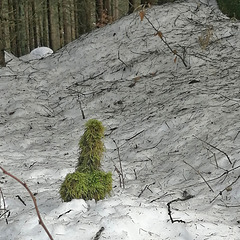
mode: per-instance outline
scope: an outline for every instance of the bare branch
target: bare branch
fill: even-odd
[[[3,172],[5,174],[11,177],[21,184],[28,192],[30,195],[33,201],[36,211],[39,221],[39,223],[43,228],[51,240],[53,240],[52,236],[51,235],[43,222],[41,217],[40,214],[37,204],[36,199],[33,194],[28,187],[26,183],[24,183],[16,177],[10,173],[5,170],[5,169],[0,166],[0,168]]]
[[[115,170],[118,172],[120,180],[120,186],[121,188],[121,184],[122,182],[122,187],[125,188],[125,182],[123,174],[122,161],[120,155],[119,147],[118,146],[115,140],[113,138],[113,142],[115,143],[118,155],[119,160],[120,172],[116,166],[115,165]]]
[[[217,197],[223,194],[224,191],[228,191],[228,189],[230,189],[232,185],[233,185],[237,182],[240,177],[240,174],[233,182],[218,193],[210,202],[210,203],[214,202]]]
[[[102,227],[100,229],[96,234],[93,240],[99,240],[101,236],[101,234],[104,230],[106,228]]]
[[[183,162],[192,168],[204,181],[212,192],[214,192],[214,190],[212,188],[202,175],[202,174],[191,165],[185,161],[183,159]]]
[[[177,51],[173,49],[172,48],[164,38],[161,32],[157,29],[146,15],[144,17],[156,32],[156,34],[160,36],[160,38],[162,41],[168,48],[173,54],[180,58],[185,67],[187,68],[189,67],[186,63],[183,57],[177,53]]]
[[[216,167],[219,168],[218,163],[216,157],[216,155],[213,151],[206,147],[206,148],[213,156],[214,160],[216,164]]]
[[[10,211],[6,209],[6,205],[3,193],[1,187],[0,190],[0,201],[2,197],[3,207],[3,209],[1,209],[1,201],[0,204],[0,210],[1,210],[5,211],[1,214],[0,213],[0,218],[3,216],[5,216],[6,223],[8,224],[8,222],[6,214],[9,212],[10,215]]]
[[[143,190],[142,190],[138,196],[138,198],[140,198],[144,191],[147,189],[151,192],[153,191],[149,188],[150,186],[155,184],[155,182],[152,183],[147,185],[146,185]]]
[[[80,95],[78,93],[78,102],[80,106],[80,109],[82,114],[82,118],[85,119],[85,116],[82,106],[80,99]]]
[[[199,140],[203,142],[213,148],[224,154],[227,158],[230,164],[232,164],[232,163],[228,155],[223,151],[215,146],[214,146],[211,144],[193,135],[193,137],[194,137]]]
[[[170,206],[173,202],[184,201],[188,200],[194,197],[194,196],[189,194],[185,191],[184,190],[184,194],[183,198],[178,198],[171,201],[167,203],[168,210],[168,214],[172,223],[178,222],[181,223],[185,223],[185,221],[181,220],[174,220],[172,217],[171,210],[171,206]]]
[[[142,130],[131,137],[124,140],[128,141],[134,138],[146,130],[144,129]]]
[[[120,58],[120,53],[118,49],[118,60],[122,63],[127,67],[129,66]]]

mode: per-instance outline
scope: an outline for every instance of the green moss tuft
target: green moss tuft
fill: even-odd
[[[220,10],[225,14],[230,17],[233,17],[237,19],[240,19],[240,1],[238,0],[217,0],[218,5]]]
[[[87,122],[85,126],[86,126],[84,134],[81,138],[79,144],[80,151],[80,155],[78,159],[77,171],[81,171],[94,170],[99,169],[101,165],[101,159],[103,155],[104,149],[105,151],[102,139],[104,136],[104,128],[101,122],[97,120],[93,119],[92,119]]]
[[[77,171],[73,173],[67,174],[67,175],[60,189],[60,194],[63,200],[66,201],[70,201],[73,199],[80,199],[89,200],[94,199],[97,201],[105,198],[106,195],[110,195],[110,193],[112,189],[112,174],[110,173],[106,173],[102,171],[97,170],[95,171],[84,172],[79,172]]]
[[[86,124],[85,132],[81,139],[79,143],[80,153],[76,170],[74,173],[67,174],[65,179],[61,186],[60,191],[61,198],[65,201],[70,201],[73,199],[80,199],[89,200],[94,199],[97,201],[101,199],[104,199],[106,195],[110,195],[112,188],[112,173],[106,173],[100,170],[101,163],[101,159],[103,155],[104,150],[104,146],[102,140],[104,136],[104,128],[101,122],[94,119],[90,119]]]

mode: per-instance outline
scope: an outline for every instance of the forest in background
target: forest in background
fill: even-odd
[[[95,28],[104,26],[118,19],[123,16],[132,12],[141,5],[152,4],[162,4],[168,2],[173,2],[176,0],[0,0],[0,66],[4,66],[4,50],[10,52],[18,57],[27,54],[33,49],[39,46],[44,46],[49,47],[55,51],[70,42],[79,37],[80,35],[90,31]]]
[[[0,15],[1,29],[0,33],[1,43],[5,50],[11,52],[18,57],[27,54],[33,49],[39,46],[45,46],[49,47],[55,51],[78,37],[82,34],[88,32],[97,27],[101,27],[112,22],[122,16],[132,12],[139,5],[145,3],[145,0],[129,0],[131,1],[123,0],[0,0]]]
[[[18,57],[27,54],[33,49],[40,46],[44,46],[49,47],[55,51],[79,37],[80,35],[88,32],[95,28],[103,27],[107,24],[111,23],[123,16],[132,12],[142,6],[167,3],[177,1],[175,0],[0,0],[0,66],[5,66],[4,55],[4,50],[10,52]],[[239,18],[239,14],[240,4],[237,0],[227,1],[229,0],[217,0],[221,10],[231,17],[233,16]]]

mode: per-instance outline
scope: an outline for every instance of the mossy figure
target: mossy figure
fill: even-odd
[[[94,170],[99,169],[101,165],[101,159],[103,155],[104,150],[104,146],[102,140],[104,136],[104,128],[101,122],[97,120],[93,119],[91,119],[85,124],[86,128],[84,133],[79,143],[80,153],[78,160],[77,170],[79,171],[83,171]]]
[[[65,201],[70,201],[73,199],[80,199],[89,200],[94,199],[97,201],[105,198],[106,195],[110,195],[110,193],[112,189],[112,174],[103,172],[104,171],[94,170],[96,171],[86,172],[85,173],[76,171],[76,172],[68,174],[65,179],[62,185],[61,184],[60,192],[61,198]]]
[[[101,199],[105,198],[106,195],[110,195],[112,188],[112,174],[101,171],[101,161],[103,154],[104,150],[104,146],[102,140],[104,136],[104,128],[101,122],[95,119],[91,119],[85,124],[86,128],[84,133],[79,143],[80,153],[76,170],[74,173],[67,174],[65,179],[61,186],[60,191],[61,198],[65,201],[70,201],[73,199],[80,199],[89,200],[94,199],[97,201]]]

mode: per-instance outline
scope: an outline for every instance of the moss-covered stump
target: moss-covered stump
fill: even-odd
[[[84,172],[75,171],[77,172],[67,174],[66,178],[62,184],[60,189],[60,193],[61,197],[65,202],[70,201],[73,199],[80,199],[89,200],[94,199],[97,201],[105,198],[106,195],[110,195],[110,193],[112,189],[112,174],[110,173],[106,173],[102,171],[98,170],[94,171]]]

